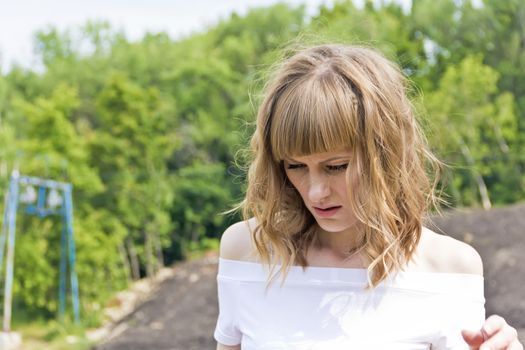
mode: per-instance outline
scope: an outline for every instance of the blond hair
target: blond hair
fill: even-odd
[[[283,281],[291,265],[307,266],[306,253],[315,236],[317,223],[304,204],[300,196],[287,179],[283,166],[283,158],[336,150],[343,148],[352,152],[351,163],[347,170],[347,184],[352,176],[358,176],[358,185],[348,191],[356,218],[364,229],[359,233],[357,249],[368,263],[369,287],[375,287],[391,273],[400,270],[412,257],[421,235],[423,216],[434,201],[435,181],[431,181],[426,171],[428,165],[436,173],[438,162],[429,150],[414,115],[412,106],[407,96],[407,81],[397,66],[378,52],[370,48],[340,45],[322,45],[299,51],[282,63],[266,87],[264,97],[258,111],[255,131],[251,140],[252,158],[248,173],[248,184],[245,198],[241,205],[245,219],[254,216],[258,224],[252,232],[257,250],[263,263],[273,266],[280,263]]]

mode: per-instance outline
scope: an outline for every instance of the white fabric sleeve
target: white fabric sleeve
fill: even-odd
[[[219,314],[214,334],[215,340],[224,345],[233,346],[241,343],[242,335],[238,326],[238,297],[237,295],[239,282],[235,280],[225,279],[218,276],[217,280],[218,290],[218,294]]]
[[[461,298],[453,299],[451,298],[440,316],[441,330],[432,343],[431,350],[469,350],[469,346],[464,340],[461,334],[462,330],[480,330],[485,320],[485,315],[484,300],[475,300],[468,298]]]

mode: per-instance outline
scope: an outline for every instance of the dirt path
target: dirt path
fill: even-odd
[[[216,296],[216,288],[217,258],[209,257],[201,260],[178,264],[174,267],[176,271],[173,277],[166,279],[155,294],[147,301],[141,305],[128,316],[115,325],[110,334],[99,346],[92,348],[99,350],[169,350],[214,350],[216,345],[212,335],[218,311]]]
[[[216,286],[216,257],[209,257],[202,260],[177,264],[174,275],[163,282],[157,292],[130,314],[115,325],[107,338],[92,350],[169,350],[215,350],[215,342],[212,336],[217,315]],[[476,248],[483,258],[485,267],[485,287],[487,315],[497,313],[506,317],[509,322],[520,330],[520,339],[525,343],[525,204],[493,210],[486,212],[477,210],[450,213],[443,217],[434,220],[438,227],[452,236],[468,242]]]

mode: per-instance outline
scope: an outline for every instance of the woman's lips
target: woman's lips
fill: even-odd
[[[341,208],[341,206],[333,206],[331,207],[321,208],[317,207],[313,207],[314,210],[317,215],[325,218],[330,217],[336,214]]]

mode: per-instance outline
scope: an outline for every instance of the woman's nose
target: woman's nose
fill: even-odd
[[[320,177],[311,178],[308,195],[310,201],[316,203],[320,202],[326,198],[330,195],[330,187],[327,179],[322,176],[318,176]]]

